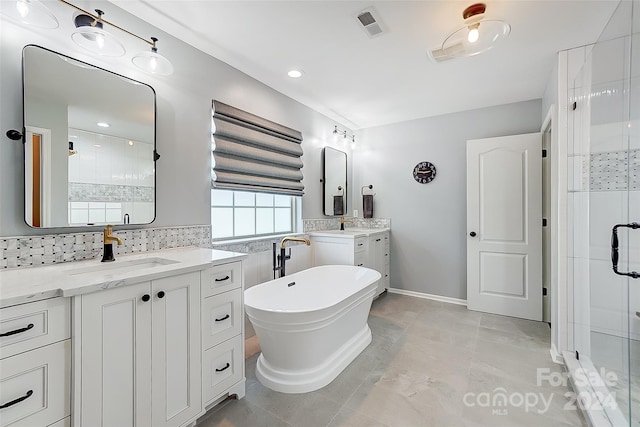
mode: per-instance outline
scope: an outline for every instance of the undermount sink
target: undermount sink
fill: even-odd
[[[176,263],[179,261],[155,257],[136,260],[122,261],[117,260],[113,262],[105,263],[88,267],[67,270],[66,274],[74,276],[89,274],[118,274],[138,270],[159,267]]]

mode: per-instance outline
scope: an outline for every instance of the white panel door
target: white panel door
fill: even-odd
[[[151,368],[148,363],[151,358],[151,302],[149,296],[150,282],[135,285],[119,287],[109,290],[82,295],[81,331],[81,425],[86,426],[121,427],[151,425]]]
[[[201,388],[201,363],[200,272],[186,274],[159,279],[152,282],[152,316],[153,320],[152,339],[153,356],[152,361],[152,375],[153,383],[152,400],[153,412],[151,425],[158,427],[181,426],[198,415],[202,409]]]
[[[540,321],[542,317],[542,178],[541,133],[529,134],[467,141],[467,301],[468,309]]]

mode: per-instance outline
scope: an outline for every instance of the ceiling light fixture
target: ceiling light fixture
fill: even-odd
[[[15,8],[8,5],[3,6],[0,10],[0,14],[14,21],[41,28],[50,29],[54,29],[59,27],[59,23],[57,19],[44,4],[37,0],[15,0]]]
[[[482,3],[477,3],[468,7],[463,11],[462,15],[465,25],[447,36],[440,47],[429,51],[428,56],[435,62],[440,62],[456,58],[473,56],[487,51],[494,47],[497,42],[510,34],[511,28],[509,24],[501,20],[485,19],[484,16],[486,9],[486,5]]]
[[[101,127],[106,128],[110,127],[109,123],[103,122],[98,122],[97,124],[96,122],[97,126]]]
[[[295,69],[293,69],[287,72],[288,76],[292,78],[300,78],[303,74],[303,72],[299,70]]]
[[[336,124],[332,133],[335,135],[342,135],[344,139],[351,139],[351,143],[355,143],[355,135],[351,134],[350,136],[345,128],[345,130],[339,130]]]

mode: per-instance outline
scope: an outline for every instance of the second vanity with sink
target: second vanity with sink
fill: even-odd
[[[185,248],[118,257],[115,262],[105,263],[96,260],[4,271],[0,272],[0,402],[3,406],[2,424],[55,426],[84,425],[119,425],[185,426],[192,423],[208,409],[229,395],[245,396],[243,320],[243,262],[245,254],[197,248]]]
[[[344,265],[344,264],[368,267],[380,272],[382,276],[379,283],[376,295],[380,295],[389,287],[390,237],[390,232],[389,228],[377,229],[355,228],[347,228],[343,230],[330,230],[309,232],[313,257],[312,263],[314,266],[335,264]]]

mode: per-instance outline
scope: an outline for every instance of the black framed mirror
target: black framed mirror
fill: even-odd
[[[333,216],[337,216],[346,215],[348,211],[347,206],[347,153],[328,147],[324,147],[322,152],[323,174],[323,209],[324,215]]]
[[[151,86],[35,45],[26,45],[23,50],[23,83],[25,170],[25,221],[30,227],[47,228],[113,224],[149,224],[155,219],[156,178],[155,173],[156,101],[155,92]]]

